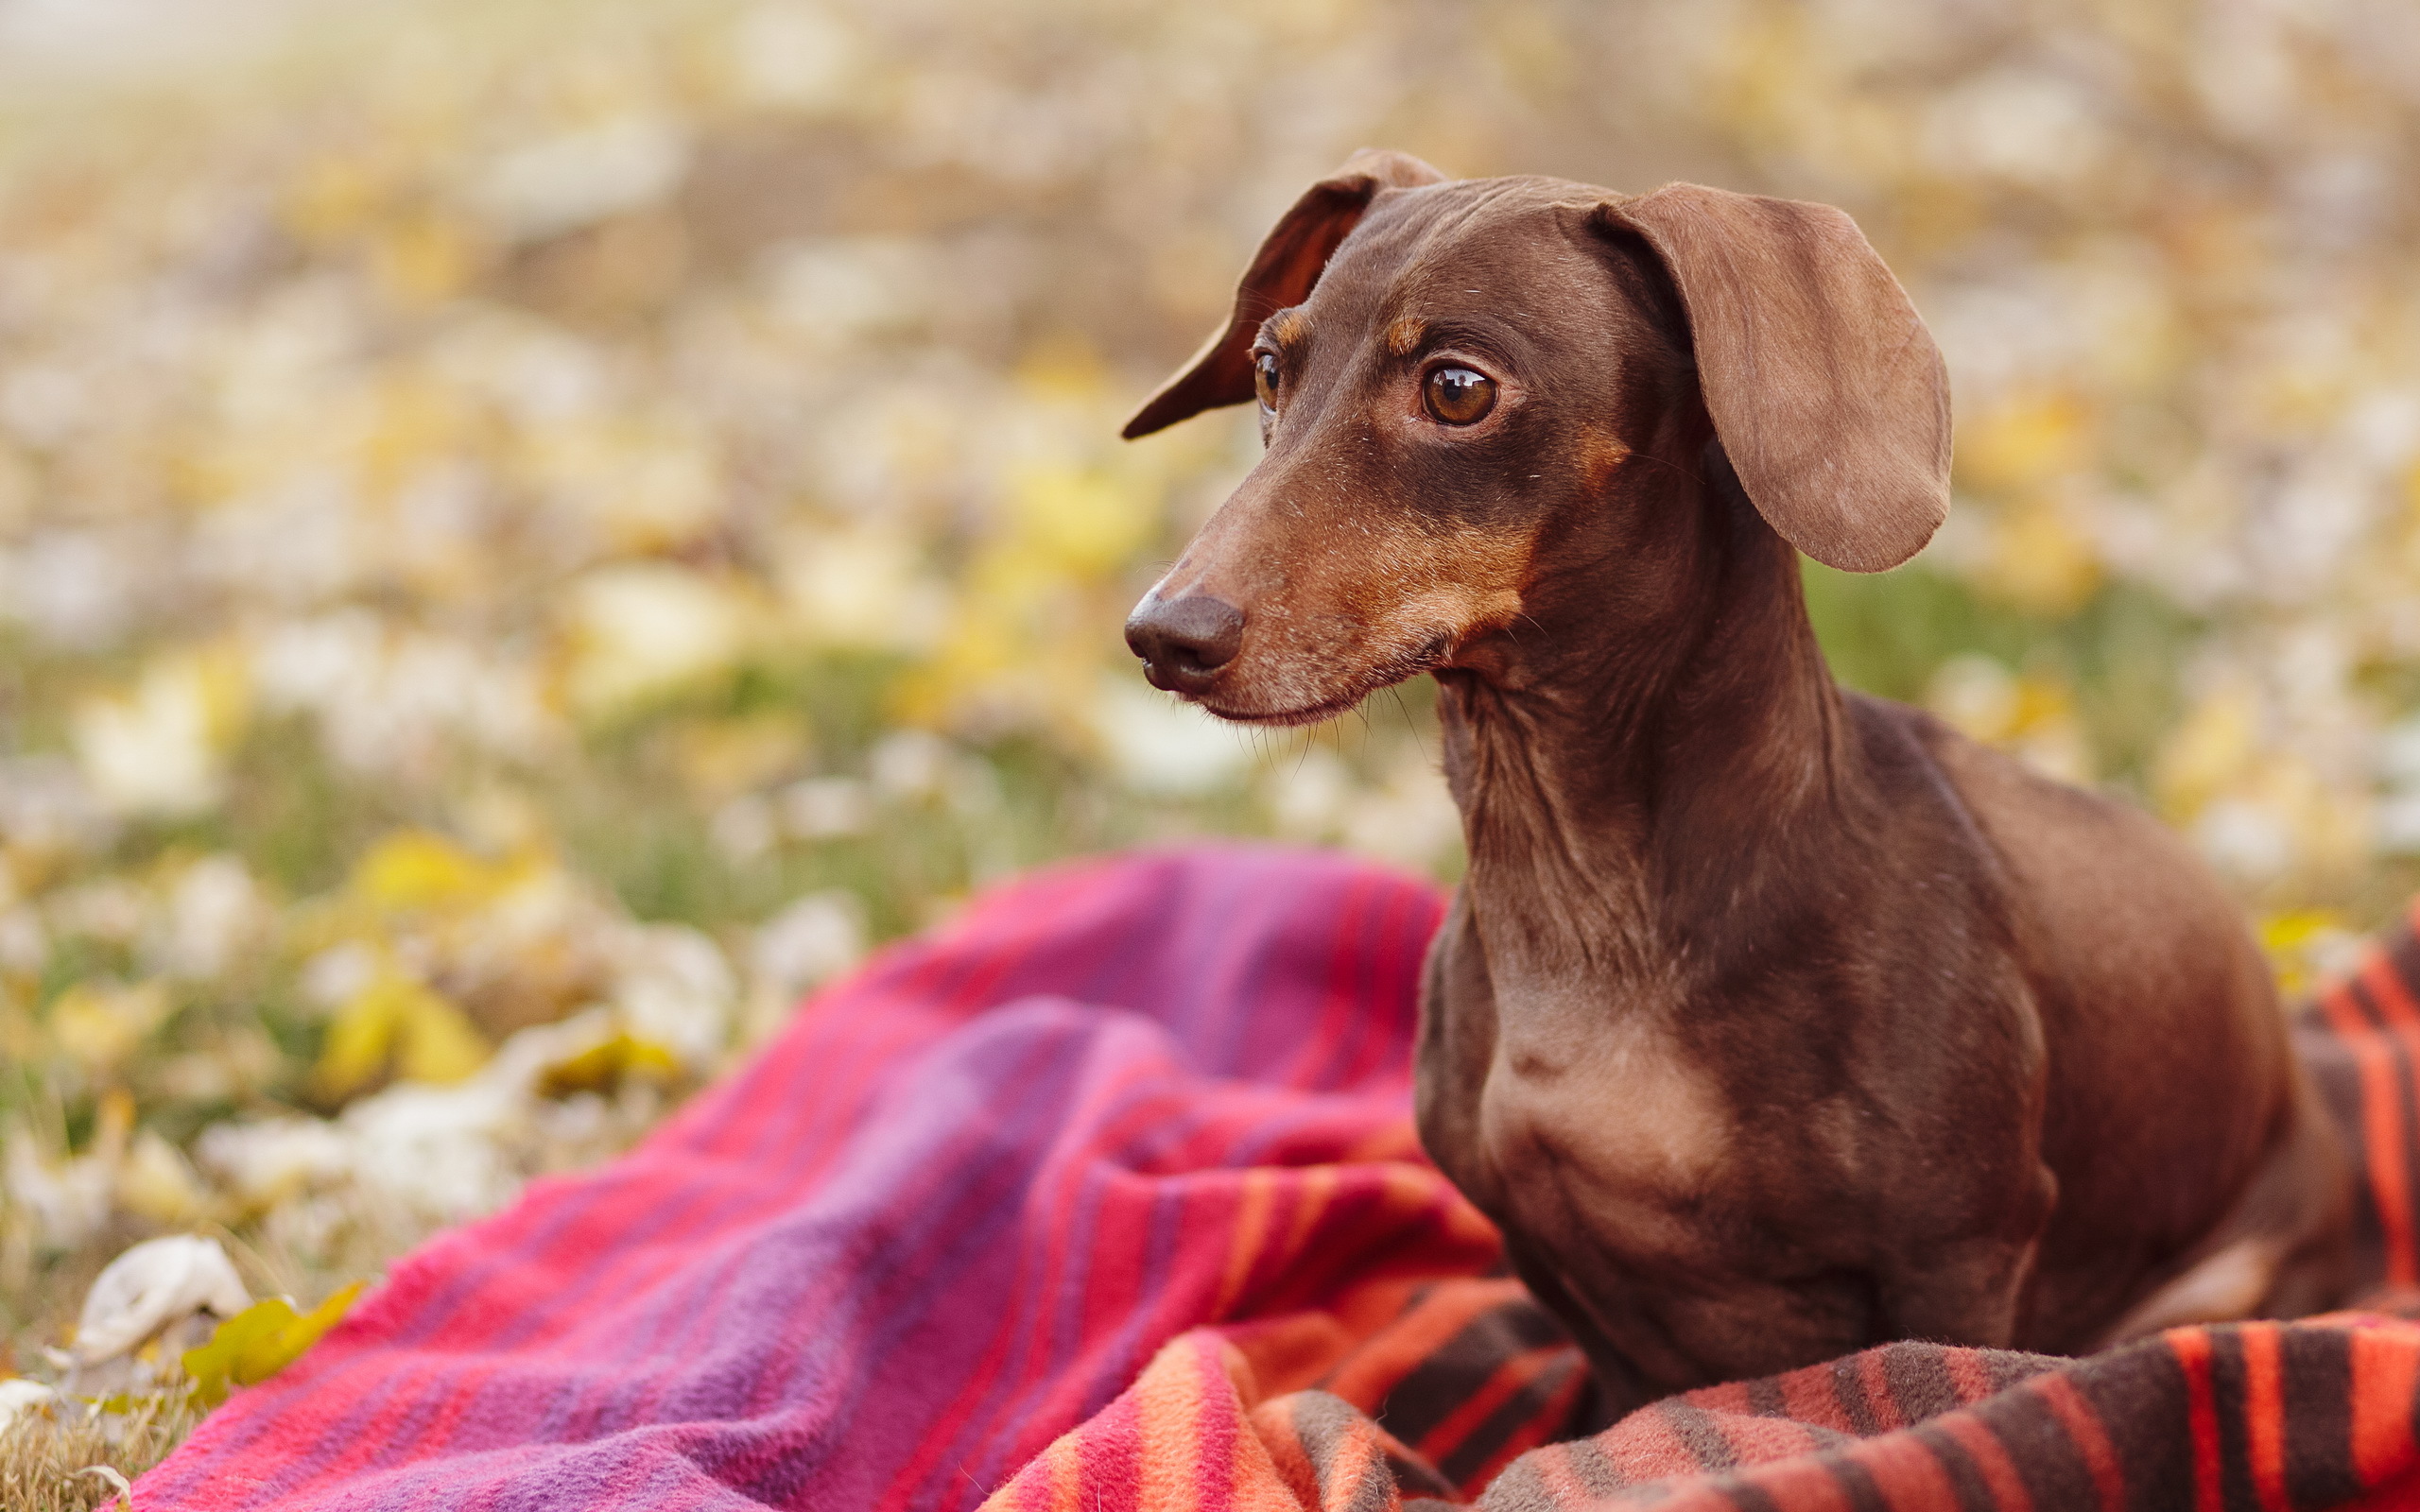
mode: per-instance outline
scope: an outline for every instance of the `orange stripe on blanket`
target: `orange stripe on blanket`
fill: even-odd
[[[2206,1328],[2172,1329],[2161,1339],[2184,1370],[2187,1398],[2187,1420],[2192,1445],[2196,1512],[2224,1512],[2221,1478],[2221,1448],[2211,1372],[2212,1340]]]
[[[2031,1512],[2032,1500],[2007,1447],[1989,1425],[1971,1413],[1962,1411],[1946,1414],[1933,1420],[1933,1425],[1965,1452],[1990,1494],[1994,1512]]]
[[[1320,1503],[1319,1477],[1308,1446],[1305,1443],[1292,1416],[1281,1403],[1265,1403],[1252,1411],[1251,1419],[1256,1435],[1270,1459],[1274,1474],[1287,1486],[1302,1507],[1317,1507]]]
[[[1553,1365],[1570,1357],[1570,1346],[1550,1345],[1517,1354],[1496,1369],[1480,1388],[1439,1422],[1412,1447],[1433,1463],[1443,1463],[1469,1435],[1482,1426],[1503,1404],[1530,1384]],[[1480,1485],[1506,1456],[1499,1452],[1480,1473]]]
[[[1856,1369],[1868,1404],[1879,1428],[1888,1431],[1907,1426],[1905,1408],[1890,1382],[1887,1369],[1887,1349],[1872,1349],[1856,1357]]]
[[[1582,1397],[1591,1384],[1587,1367],[1575,1348],[1566,1347],[1564,1357],[1568,1362],[1564,1379],[1546,1395],[1529,1418],[1506,1436],[1502,1444],[1471,1479],[1471,1484],[1483,1486],[1524,1454],[1543,1447],[1566,1429]]]
[[[2244,1418],[2247,1437],[2247,1455],[2252,1482],[2263,1507],[2282,1512],[2290,1506],[2287,1491],[2284,1436],[2287,1425],[2280,1332],[2275,1324],[2246,1324],[2238,1330],[2245,1377]]]
[[[2026,1384],[2048,1407],[2064,1428],[2095,1482],[2102,1512],[2120,1512],[2128,1501],[2122,1464],[2096,1410],[2066,1374],[2052,1373],[2034,1378]]]
[[[1852,1434],[1857,1431],[1839,1397],[1830,1365],[1796,1369],[1777,1378],[1784,1408],[1790,1419],[1815,1427]]]
[[[1375,1413],[1387,1394],[1476,1318],[1524,1295],[1516,1280],[1477,1280],[1438,1283],[1407,1312],[1337,1366],[1320,1386],[1364,1411]]]
[[[1273,1168],[1256,1167],[1247,1170],[1242,1177],[1226,1264],[1216,1298],[1207,1316],[1223,1320],[1257,1263],[1265,1257],[1267,1232],[1280,1173]]]
[[[2386,1246],[2386,1279],[2390,1284],[2409,1285],[2420,1280],[2420,1264],[2415,1263],[2406,1171],[2402,1154],[2399,1077],[2393,1050],[2382,1039],[2387,1032],[2371,1023],[2344,984],[2338,983],[2319,994],[2319,1006],[2356,1062],[2360,1091],[2361,1160],[2366,1170]]]
[[[1849,1453],[1870,1472],[1885,1501],[1896,1508],[1944,1508],[1961,1505],[1957,1486],[1940,1456],[1913,1431],[1898,1431],[1869,1439]]]
[[[1281,1472],[1257,1420],[1236,1416],[1233,1450],[1227,1465],[1227,1493],[1225,1501],[1208,1503],[1219,1512],[1294,1512],[1317,1503],[1305,1503],[1293,1479]],[[1157,1508],[1147,1505],[1148,1512],[1158,1512]]]
[[[1292,1184],[1295,1205],[1291,1223],[1275,1258],[1281,1263],[1300,1253],[1334,1197],[1339,1182],[1339,1169],[1331,1165],[1323,1165],[1303,1172]]]
[[[1948,1349],[1941,1351],[1942,1361],[1962,1403],[1969,1406],[1996,1394],[2002,1389],[1993,1379],[1974,1350],[1963,1349]]]
[[[1555,1508],[1582,1508],[1598,1499],[1594,1491],[1579,1473],[1569,1445],[1558,1445],[1535,1454],[1528,1463]]]
[[[1046,1488],[1049,1494],[1048,1503],[1035,1505],[1046,1505],[1049,1512],[1080,1512],[1082,1466],[1075,1436],[1068,1435],[1055,1442],[1044,1456],[1047,1469]]]
[[[1755,1505],[1786,1507],[1791,1512],[1858,1512],[1858,1504],[1836,1468],[1843,1455],[1827,1454],[1779,1462],[1754,1471],[1750,1484],[1765,1495],[1764,1503],[1752,1503],[1742,1497],[1725,1497],[1726,1502],[1737,1508]],[[1955,1499],[1942,1504],[1956,1506]]]
[[[2420,1457],[2420,1446],[2415,1446],[2412,1421],[2415,1395],[2420,1392],[2420,1331],[2405,1328],[2357,1331],[2350,1339],[2351,1450],[2356,1477],[2365,1486],[2378,1486],[2394,1476],[2411,1474]]]
[[[1210,1445],[1208,1431],[1223,1404],[1217,1398],[1232,1394],[1233,1384],[1217,1355],[1220,1347],[1203,1337],[1187,1335],[1171,1342],[1153,1358],[1133,1388],[1138,1417],[1140,1505],[1156,1509],[1178,1509],[1204,1503],[1203,1464]]]

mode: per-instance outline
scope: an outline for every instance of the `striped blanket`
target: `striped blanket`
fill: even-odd
[[[1575,1350],[1502,1269],[1493,1230],[1419,1156],[1407,1112],[1417,970],[1442,902],[1427,885],[1330,855],[1212,847],[1119,858],[1041,873],[988,896],[948,931],[900,946],[819,998],[742,1074],[699,1098],[631,1156],[590,1176],[536,1183],[511,1210],[426,1246],[295,1367],[235,1397],[136,1488],[139,1508],[992,1508],[1060,1512],[1367,1511],[1474,1501],[1498,1511],[1659,1506],[1771,1512],[1846,1509],[2420,1506],[2420,1329],[2385,1290],[2373,1310],[2292,1324],[2186,1330],[2081,1362],[1911,1343],[1666,1401],[1586,1438],[1587,1379]],[[2418,948],[2403,932],[2305,1016],[2304,1043],[2363,1151],[2366,1263],[2382,1287],[2413,1284]]]

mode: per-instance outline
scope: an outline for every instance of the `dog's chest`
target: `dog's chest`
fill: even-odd
[[[1718,1083],[1673,1033],[1644,1016],[1608,1025],[1557,1029],[1550,1021],[1521,1023],[1517,1008],[1503,1025],[1480,1097],[1478,1130],[1503,1201],[1525,1229],[1566,1230],[1575,1224],[1621,1233],[1624,1246],[1682,1256],[1704,1242],[1685,1215],[1703,1208],[1739,1137],[1735,1115]]]

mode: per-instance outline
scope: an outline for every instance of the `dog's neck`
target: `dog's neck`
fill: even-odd
[[[1819,883],[1826,847],[1872,817],[1842,699],[1823,659],[1806,612],[1795,552],[1754,514],[1718,460],[1718,482],[1673,484],[1654,510],[1688,528],[1653,542],[1607,541],[1568,587],[1547,586],[1530,617],[1490,655],[1439,674],[1447,776],[1463,817],[1470,864],[1465,885],[1507,1026],[1525,1010],[1681,1001],[1724,965],[1750,919],[1785,914],[1788,890]],[[1616,593],[1600,586],[1627,576],[1635,588]]]

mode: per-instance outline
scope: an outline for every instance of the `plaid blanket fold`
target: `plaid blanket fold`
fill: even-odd
[[[1501,1270],[1495,1233],[1418,1154],[1407,1109],[1417,971],[1443,901],[1426,885],[1326,854],[1220,846],[1115,858],[1038,874],[988,896],[953,928],[894,949],[815,1000],[760,1057],[603,1171],[535,1184],[512,1209],[424,1247],[295,1367],[236,1397],[136,1489],[147,1508],[1046,1508],[1061,1512],[1367,1509],[1476,1503],[1501,1512],[1659,1506],[1782,1512],[1832,1508],[2420,1507],[2420,1299],[2393,1289],[2360,1312],[2292,1323],[2184,1330],[2082,1361],[1908,1344],[1661,1402],[1589,1437],[1586,1370],[1557,1327]],[[2361,1157],[2363,1263],[2381,1287],[2420,1284],[2413,1234],[2420,949],[2408,923],[2302,1018],[2297,1032]]]

